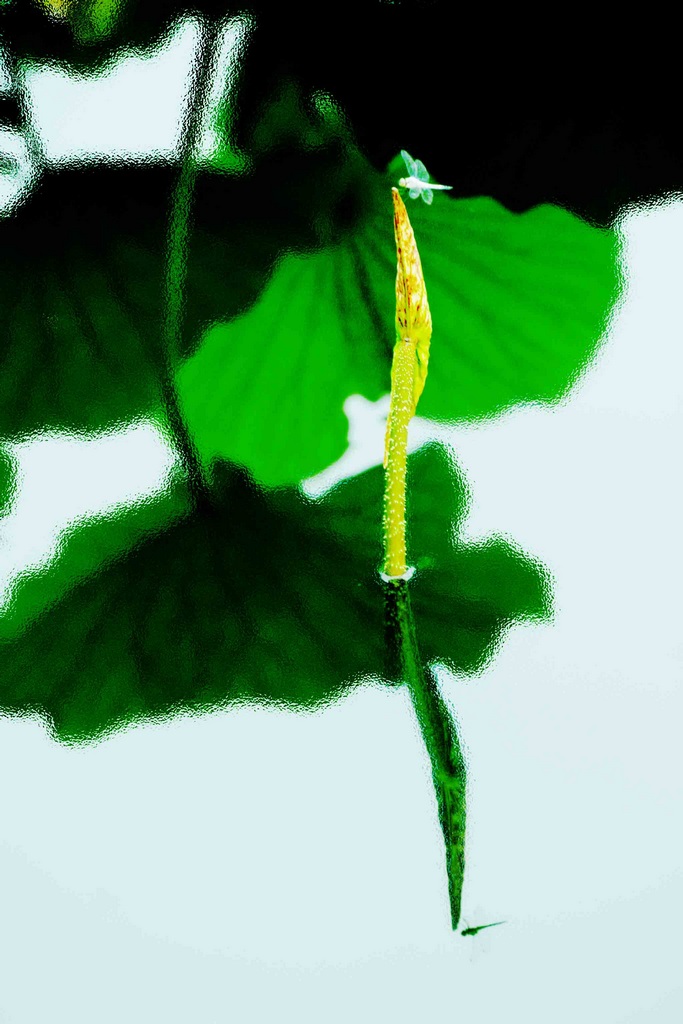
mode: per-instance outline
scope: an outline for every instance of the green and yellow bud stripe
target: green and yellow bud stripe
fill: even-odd
[[[426,380],[432,324],[418,249],[405,205],[397,189],[393,187],[394,227],[397,255],[396,298],[396,341],[392,360],[390,406],[387,422],[384,459],[385,479],[383,526],[384,530],[384,573],[391,577],[401,577],[408,571],[406,549],[405,524],[408,427],[415,411]]]

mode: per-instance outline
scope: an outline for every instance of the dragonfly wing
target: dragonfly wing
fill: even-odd
[[[405,150],[401,150],[401,155],[405,163],[409,176],[417,176],[417,168],[416,163],[410,155]]]
[[[431,205],[433,200],[433,192],[431,188],[426,188],[422,190],[422,198],[426,204]]]
[[[409,192],[409,195],[411,199],[416,199],[420,195],[422,190],[419,188],[411,188]]]
[[[416,169],[414,173],[418,179],[425,182],[429,182],[429,175],[425,166],[420,160],[416,160],[415,165]]]

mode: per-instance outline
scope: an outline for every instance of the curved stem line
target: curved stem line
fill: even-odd
[[[180,170],[171,202],[166,259],[163,372],[162,397],[172,435],[188,478],[190,494],[195,507],[210,505],[210,494],[196,447],[180,409],[174,382],[173,367],[181,356],[185,314],[189,240],[198,164],[198,150],[208,98],[210,94],[214,55],[219,36],[220,22],[202,24],[198,46],[194,58],[180,145]]]

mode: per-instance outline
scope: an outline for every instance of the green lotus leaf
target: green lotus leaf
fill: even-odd
[[[379,580],[382,471],[376,468],[340,484],[321,501],[312,501],[293,489],[265,494],[241,473],[220,463],[216,468],[213,505],[174,520],[162,534],[143,537],[133,549],[106,563],[94,577],[76,583],[54,604],[1,643],[0,711],[44,716],[57,737],[68,742],[89,741],[130,724],[181,713],[197,714],[245,701],[309,709],[338,698],[362,679],[386,677],[382,593]],[[414,609],[423,656],[469,674],[482,669],[510,623],[546,617],[550,608],[546,576],[538,564],[500,539],[477,545],[450,543],[451,528],[460,526],[467,507],[467,490],[441,448],[428,446],[410,459],[412,544],[417,568],[413,592]]]
[[[55,427],[89,431],[160,407],[162,383],[175,368],[180,404],[204,463],[217,457],[245,465],[265,485],[291,484],[322,469],[342,453],[347,440],[343,401],[355,392],[374,400],[387,390],[393,337],[395,261],[388,177],[380,176],[338,140],[312,153],[281,150],[262,162],[248,180],[202,170],[197,177],[180,329],[165,330],[167,220],[177,172],[164,168],[83,169],[47,175],[22,205],[0,223],[0,315],[3,321],[0,373],[0,436],[11,437]],[[562,396],[595,354],[618,288],[617,236],[549,205],[514,215],[490,199],[452,200],[439,196],[432,207],[410,203],[435,324],[429,377],[419,412],[441,419],[464,420],[491,415],[517,402],[552,401]]]
[[[388,391],[395,330],[394,294],[396,268],[390,187],[406,169],[393,164],[387,176],[376,175],[367,164],[349,156],[347,196],[362,193],[363,211],[350,228],[336,227],[336,241],[316,253],[282,255],[266,288],[252,307],[232,322],[213,327],[176,376],[181,407],[205,463],[219,457],[248,466],[260,483],[272,486],[290,483],[319,471],[340,455],[346,443],[345,398],[356,392],[373,401]],[[546,204],[515,215],[490,198],[453,200],[437,194],[433,206],[409,201],[409,210],[420,251],[434,325],[428,381],[420,403],[420,414],[454,423],[492,416],[518,403],[558,401],[567,392],[596,354],[620,286],[619,250],[616,232],[592,227],[568,212]]]

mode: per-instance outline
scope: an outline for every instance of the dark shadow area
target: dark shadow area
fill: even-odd
[[[246,150],[256,124],[287,82],[295,81],[305,94],[318,89],[330,92],[346,111],[360,146],[379,170],[403,147],[423,158],[439,181],[453,180],[457,196],[490,195],[517,211],[546,201],[562,205],[597,223],[608,224],[623,205],[683,188],[683,139],[679,130],[679,62],[675,39],[662,20],[632,17],[619,10],[596,18],[584,10],[565,11],[556,19],[520,9],[493,11],[480,5],[453,4],[450,0],[351,0],[329,13],[316,6],[280,4],[264,0],[243,4],[205,0],[189,5],[173,0],[112,0],[112,4],[73,0],[67,20],[48,16],[38,2],[11,0],[0,7],[0,33],[18,59],[63,60],[84,73],[98,68],[122,51],[153,47],[178,17],[189,12],[214,20],[241,13],[250,17],[254,29],[243,67],[239,133]]]

